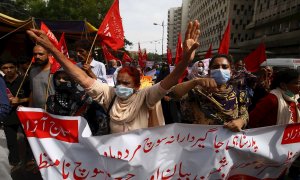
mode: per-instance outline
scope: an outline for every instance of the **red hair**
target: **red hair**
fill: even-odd
[[[126,73],[131,77],[133,78],[134,83],[135,87],[140,87],[140,73],[137,69],[137,68],[129,66],[125,66],[127,67],[122,67],[118,72],[118,74],[125,73]]]

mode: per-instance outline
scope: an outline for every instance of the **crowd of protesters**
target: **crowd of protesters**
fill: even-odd
[[[299,94],[300,86],[299,74],[296,70],[284,69],[274,72],[271,67],[261,67],[259,71],[252,73],[248,73],[242,60],[235,61],[228,55],[220,54],[212,57],[207,68],[203,61],[194,59],[195,51],[199,45],[198,41],[199,35],[199,22],[195,21],[189,24],[183,45],[183,58],[171,72],[169,65],[163,63],[160,67],[156,66],[156,79],[143,87],[143,80],[147,80],[143,73],[146,69],[128,64],[118,65],[116,60],[109,61],[107,66],[88,55],[91,45],[89,41],[81,40],[74,44],[79,62],[75,64],[67,58],[54,47],[43,32],[38,30],[29,30],[28,34],[37,44],[33,49],[34,62],[31,67],[29,75],[24,77],[29,63],[23,62],[25,69],[15,61],[2,59],[0,69],[3,73],[0,79],[0,89],[8,93],[1,93],[0,116],[6,138],[9,151],[8,159],[12,173],[22,165],[34,161],[28,143],[26,143],[25,158],[20,158],[20,151],[25,151],[18,146],[18,133],[23,133],[20,123],[16,114],[17,106],[24,106],[42,108],[52,114],[68,116],[75,116],[79,115],[85,117],[91,129],[93,135],[101,135],[113,133],[125,132],[137,129],[174,123],[183,123],[213,125],[221,125],[233,132],[238,132],[246,128],[254,128],[267,126],[300,122]],[[51,63],[49,59],[50,54],[63,66],[49,78]],[[294,166],[290,169],[291,177],[299,177],[300,167]],[[182,83],[177,83],[188,66],[192,68]],[[108,86],[107,75],[113,75],[115,86]],[[0,167],[2,170],[8,167]]]

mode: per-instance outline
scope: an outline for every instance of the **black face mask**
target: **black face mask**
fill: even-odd
[[[76,84],[74,82],[70,81],[60,82],[59,80],[55,80],[55,86],[56,84],[55,90],[59,92],[65,92],[67,93],[72,92],[76,90]]]

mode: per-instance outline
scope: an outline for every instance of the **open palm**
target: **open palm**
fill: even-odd
[[[188,26],[185,36],[185,39],[183,43],[183,58],[184,60],[189,62],[193,60],[195,56],[195,51],[199,46],[198,37],[199,39],[200,32],[199,27],[200,25],[198,21],[196,20],[194,21],[189,23]]]

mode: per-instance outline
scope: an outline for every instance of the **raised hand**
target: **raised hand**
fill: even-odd
[[[30,37],[34,41],[38,44],[45,48],[45,49],[50,50],[55,47],[48,38],[44,31],[35,29],[29,29],[31,30],[27,30],[27,33]]]
[[[195,21],[189,22],[186,33],[185,34],[185,39],[183,43],[183,60],[189,62],[193,60],[195,56],[195,51],[199,46],[198,40],[200,33],[199,26],[200,28],[200,24],[196,19]]]

